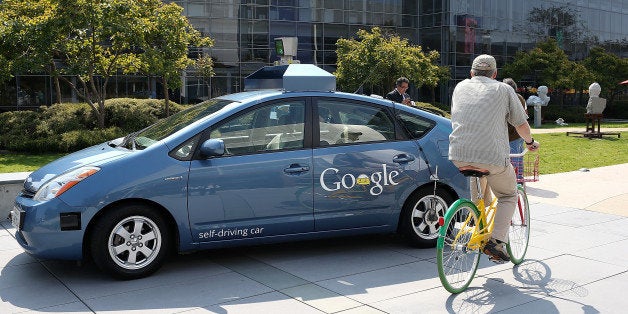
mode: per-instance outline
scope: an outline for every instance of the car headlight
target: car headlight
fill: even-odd
[[[65,173],[51,179],[41,186],[34,196],[33,199],[37,201],[46,201],[58,196],[59,196],[74,186],[81,181],[99,171],[101,168],[90,166],[85,166]]]

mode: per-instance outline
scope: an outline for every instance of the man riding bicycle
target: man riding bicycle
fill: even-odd
[[[498,200],[491,238],[482,251],[488,255],[490,260],[499,263],[509,261],[510,257],[505,247],[511,218],[515,210],[517,201],[516,176],[509,158],[508,123],[514,126],[530,151],[538,150],[539,143],[532,138],[526,114],[512,87],[502,82],[496,81],[497,71],[495,57],[488,55],[480,55],[474,59],[470,73],[471,78],[462,81],[456,85],[452,96],[451,119],[453,130],[449,138],[449,159],[460,169],[472,169],[488,173],[482,178],[488,186],[484,194],[486,203],[490,203],[491,190]],[[472,192],[473,198],[478,193]]]

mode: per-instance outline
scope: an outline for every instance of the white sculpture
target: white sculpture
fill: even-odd
[[[537,95],[539,96],[534,95],[530,96],[526,102],[528,106],[534,106],[534,127],[541,127],[541,106],[547,106],[550,100],[550,96],[547,96],[548,90],[547,86],[539,86],[537,90]]]
[[[600,98],[599,95],[601,91],[601,87],[596,81],[589,86],[589,95],[590,97],[587,104],[586,111],[587,114],[601,114],[605,108],[606,104],[606,98]]]

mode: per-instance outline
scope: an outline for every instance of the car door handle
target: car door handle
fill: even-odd
[[[293,164],[292,163],[289,167],[284,169],[284,172],[289,174],[293,174],[298,173],[305,172],[309,171],[309,166],[305,165]]]
[[[415,160],[415,157],[410,155],[402,154],[393,157],[393,162],[398,163],[406,163]]]

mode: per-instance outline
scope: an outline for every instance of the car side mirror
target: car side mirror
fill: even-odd
[[[223,140],[221,139],[208,139],[202,143],[200,150],[203,155],[209,157],[217,156],[221,156],[225,154],[225,145]]]

